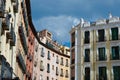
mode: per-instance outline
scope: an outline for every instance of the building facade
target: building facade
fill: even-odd
[[[18,18],[17,22],[18,20],[18,31],[17,29],[18,33],[18,36],[16,42],[17,40],[16,46],[17,44],[16,48],[17,46],[16,50],[17,54],[16,55],[17,61],[16,59],[17,62],[15,66],[15,70],[17,71],[15,71],[17,75],[18,75],[20,80],[24,80],[26,75],[25,76],[26,72],[26,61],[28,50],[27,45],[28,47],[28,40],[27,42],[28,38],[28,26],[29,28],[28,23],[28,19],[27,10],[26,1],[28,0],[19,0],[19,11],[17,16]]]
[[[26,49],[28,49],[27,45],[28,29],[29,26],[27,25],[29,24],[28,17],[31,17],[30,16],[29,11],[30,8],[28,4],[30,4],[30,1],[28,0],[0,0],[0,80],[13,80],[11,79],[18,80],[23,80],[25,79],[26,69],[26,62],[28,50]],[[29,16],[28,15],[29,13]]]
[[[7,80],[19,77],[16,74],[14,69],[15,67],[14,61],[16,61],[16,45],[17,29],[18,29],[17,24],[17,16],[16,16],[18,13],[18,5],[16,4],[20,3],[16,0],[16,1],[7,0],[9,1],[4,0],[0,0],[0,64],[1,62],[0,67],[0,79],[5,79]],[[14,74],[14,78],[13,76]]]
[[[70,31],[71,37],[71,80],[119,80],[120,78],[119,74],[120,74],[120,37],[120,19],[119,17],[115,17],[110,14],[108,19],[97,20],[96,22],[85,22],[82,18],[80,23]]]
[[[35,39],[35,47],[34,51],[35,49],[34,56],[34,60],[33,64],[34,62],[33,73],[33,80],[45,80],[43,79],[48,80],[69,80],[70,78],[70,70],[69,72],[70,66],[70,52],[69,48],[59,45],[57,42],[53,41],[52,40],[52,35],[49,31],[45,30],[42,31],[38,33],[39,38],[37,39]]]

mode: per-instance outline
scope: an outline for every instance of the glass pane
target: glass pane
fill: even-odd
[[[106,60],[105,49],[106,48],[101,48],[97,49],[99,50],[99,60]]]
[[[90,80],[90,69],[91,68],[87,67],[85,69],[85,80]]]
[[[114,66],[113,69],[114,76],[114,80],[120,80],[120,66]]]
[[[112,34],[112,40],[118,40],[118,28],[111,28]]]
[[[107,78],[106,67],[99,67],[99,80],[107,80]]]

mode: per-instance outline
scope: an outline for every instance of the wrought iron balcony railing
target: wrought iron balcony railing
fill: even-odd
[[[23,58],[20,51],[19,50],[17,57],[18,62],[21,68],[23,73],[27,72],[26,71],[26,66]]]
[[[16,38],[16,37],[13,27],[11,25],[11,29],[10,32],[7,32],[7,38],[10,39],[10,44],[11,46],[15,46]]]
[[[10,14],[6,14],[4,18],[2,20],[2,26],[3,30],[9,30],[10,23],[10,19],[11,15]]]
[[[27,50],[28,51],[26,39],[23,28],[22,26],[19,26],[19,31],[21,42],[23,46],[25,53],[26,54],[27,54]]]

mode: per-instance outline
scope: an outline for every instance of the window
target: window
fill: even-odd
[[[47,72],[50,73],[50,66],[51,65],[47,64]]]
[[[54,54],[53,52],[53,56],[54,58]]]
[[[37,64],[37,60],[34,60],[34,65],[36,68]]]
[[[66,74],[65,77],[68,78],[68,70],[66,70]]]
[[[106,60],[105,48],[104,47],[102,48],[98,48],[99,58],[100,61]]]
[[[111,28],[112,36],[112,40],[118,40],[118,28],[117,27],[115,28]]]
[[[48,60],[50,60],[50,51],[48,51]]]
[[[71,80],[75,80],[75,77],[71,77]]]
[[[68,59],[66,59],[66,65],[68,68]]]
[[[35,49],[36,53],[38,50],[38,45],[36,44]]]
[[[105,34],[104,29],[100,29],[102,30],[98,30],[98,38],[99,42],[106,40],[104,38]]]
[[[113,66],[113,68],[114,80],[120,80],[120,66]]]
[[[41,56],[44,57],[44,48],[41,48]]]
[[[71,52],[71,64],[74,64],[75,62],[75,49],[72,49]]]
[[[118,60],[120,55],[119,54],[119,46],[113,46],[112,49],[112,55],[111,56],[112,60]]]
[[[86,62],[90,62],[90,49],[85,49],[85,56],[84,61]]]
[[[33,80],[36,80],[36,76],[35,76]]]
[[[85,43],[89,43],[90,41],[90,35],[89,31],[85,31]]]
[[[71,39],[72,44],[71,45],[72,47],[75,46],[75,32],[70,35],[72,36]]]
[[[54,78],[51,79],[54,80]]]
[[[54,65],[52,65],[52,70],[54,70]]]
[[[87,67],[85,69],[85,80],[90,80],[90,69],[91,68]]]
[[[43,71],[44,70],[43,61],[41,61],[40,64],[40,70]]]
[[[75,74],[75,66],[71,66],[71,76],[72,78]]]
[[[56,67],[56,75],[58,75],[59,74],[58,69],[58,67]]]
[[[47,75],[47,80],[49,80],[49,77]]]
[[[61,74],[59,75],[63,77],[63,69],[61,69]]]
[[[61,58],[61,65],[63,65],[63,58]]]
[[[58,56],[56,56],[56,62],[58,65],[59,61]]]
[[[106,67],[99,67],[99,80],[107,80],[107,76]]]
[[[40,80],[43,80],[43,76],[41,74],[40,76]]]
[[[71,62],[71,64],[74,64],[75,63],[75,59],[72,59]]]

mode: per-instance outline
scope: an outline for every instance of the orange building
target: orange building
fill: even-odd
[[[28,51],[26,61],[26,73],[25,80],[32,80],[33,67],[33,63],[34,49],[34,41],[35,37],[36,33],[35,35],[36,31],[32,22],[32,19],[30,15],[31,15],[30,2],[30,0],[26,0],[27,2],[26,1],[27,8],[27,12],[29,15],[28,19],[29,23],[28,32],[28,44],[27,42],[28,46]]]

